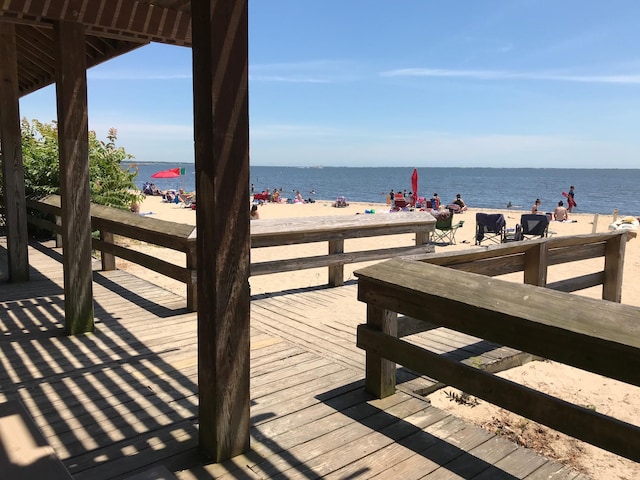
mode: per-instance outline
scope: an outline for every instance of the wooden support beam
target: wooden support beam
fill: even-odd
[[[197,230],[198,373],[199,391],[199,441],[202,452],[217,463],[249,449],[249,372],[249,342],[250,292],[248,283],[250,264],[249,188],[248,60],[248,0],[192,0],[194,123],[196,182],[198,205],[196,212]]]
[[[378,398],[384,398],[395,393],[396,383],[396,361],[388,360],[378,353],[371,350],[366,350],[366,366],[365,389]],[[367,304],[367,327],[386,335],[398,338],[398,318],[397,313],[377,307],[371,304]]]
[[[65,308],[65,333],[70,334],[79,334],[93,331],[94,325],[91,255],[91,232],[88,135],[87,91],[84,31],[82,24],[70,22],[59,22],[54,25],[56,54],[56,89],[58,120],[58,136],[60,163],[63,253]]]
[[[624,260],[627,238],[622,236],[616,236],[607,240],[605,246],[605,256],[604,275],[602,299],[620,303],[621,302],[623,273]]]
[[[344,285],[344,263],[329,266],[329,271],[328,282],[330,286],[340,286]],[[333,240],[328,242],[329,246],[329,250],[328,252],[329,256],[344,253],[344,239],[339,239],[337,240]]]
[[[8,274],[10,282],[25,281],[29,278],[27,217],[25,193],[24,170],[22,157],[17,64],[15,26],[10,23],[0,21],[0,145],[2,149],[2,175],[4,191],[6,225],[7,237]]]
[[[545,242],[539,242],[525,252],[524,257],[524,283],[539,286],[546,286],[547,281],[548,259],[548,244]]]

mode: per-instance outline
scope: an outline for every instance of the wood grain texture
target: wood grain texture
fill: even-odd
[[[88,120],[85,38],[83,25],[72,22],[57,22],[54,27],[56,39],[56,95],[58,118],[58,139],[60,164],[61,198],[65,283],[65,329],[68,334],[76,334],[94,331],[91,256],[91,235],[88,136]]]
[[[24,169],[22,155],[22,143],[20,123],[16,41],[15,29],[13,24],[5,22],[0,22],[0,144],[2,150],[2,158],[0,162],[2,176],[4,199],[4,214],[7,239],[8,274],[11,281],[27,281],[29,277],[27,217],[25,197]]]
[[[526,466],[543,463],[537,471],[554,475],[564,467],[437,409],[399,382],[397,393],[379,401],[363,390],[364,352],[355,347],[355,326],[365,319],[365,306],[356,300],[356,286],[299,291],[276,296],[255,298],[251,301],[252,324],[249,330],[251,371],[251,450],[222,464],[203,460],[198,451],[198,388],[197,313],[187,312],[185,299],[124,271],[94,271],[97,327],[95,335],[61,336],[64,320],[61,258],[52,241],[29,250],[34,276],[28,284],[4,284],[0,298],[0,330],[5,341],[0,342],[0,403],[8,396],[18,396],[50,445],[76,480],[102,480],[130,477],[161,465],[180,479],[213,478],[254,478],[257,471],[268,471],[272,478],[351,478],[360,471],[368,478],[448,478],[453,474],[468,478],[486,470],[498,477],[518,478],[516,460]],[[440,328],[429,332],[434,351],[465,350],[478,340]],[[338,299],[346,306],[338,312],[334,306]],[[518,455],[506,461],[517,449]]]
[[[246,450],[249,446],[249,350],[250,296],[249,286],[250,258],[249,197],[248,43],[248,0],[194,0],[192,4],[194,121],[196,183],[198,195],[197,221],[197,269],[199,397],[199,444],[204,454],[216,461],[223,461]]]

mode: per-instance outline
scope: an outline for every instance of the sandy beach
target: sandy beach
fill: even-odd
[[[546,429],[537,429],[515,416],[481,400],[478,405],[461,404],[451,400],[451,393],[459,393],[449,387],[429,396],[434,405],[492,429],[510,429],[528,446],[566,463],[595,478],[630,479],[640,477],[640,464],[628,460]],[[502,372],[500,376],[533,387],[577,404],[586,406],[629,423],[640,425],[640,388],[632,386],[551,362],[531,362],[524,366]],[[351,202],[346,208],[334,208],[331,201],[318,201],[312,204],[267,204],[259,206],[259,219],[364,214],[366,210],[375,210],[374,215],[394,215],[386,205]],[[327,284],[327,271],[323,268],[254,277],[250,279],[252,294],[257,294]],[[464,220],[464,224],[456,233],[457,245],[436,246],[436,252],[454,251],[478,247],[474,245],[476,212],[503,213],[510,228],[516,225],[523,211],[509,210],[479,210],[471,208],[467,212],[456,215],[454,221]],[[640,290],[636,286],[640,278],[640,239],[634,239],[627,243],[623,279],[622,303],[640,307]],[[196,225],[196,211],[177,205],[163,203],[161,197],[147,197],[141,206],[140,212],[150,217],[192,225]],[[591,233],[594,229],[594,214],[574,213],[570,217],[571,223],[551,222],[549,229],[556,235],[571,235]],[[119,259],[118,266],[184,296],[184,285],[128,262]],[[589,261],[561,265],[562,272],[553,267],[549,269],[548,281],[589,272]],[[366,242],[374,242],[381,246],[413,245],[414,235],[405,235],[354,240],[362,243],[362,247],[352,244],[355,250],[366,247]],[[274,247],[267,249],[252,250],[252,260],[267,260],[291,256],[293,247]],[[142,245],[137,248],[178,264],[184,262],[183,255]],[[606,232],[613,219],[613,215],[598,215],[595,231]],[[308,244],[294,247],[302,253],[325,252],[326,244]],[[345,265],[345,280],[354,279],[353,272],[367,264]],[[578,294],[600,299],[601,288],[592,288]],[[347,240],[345,249],[350,248]]]

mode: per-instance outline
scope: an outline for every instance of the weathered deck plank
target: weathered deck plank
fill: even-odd
[[[196,314],[187,312],[185,299],[121,271],[93,272],[97,333],[72,338],[60,336],[64,309],[61,293],[62,273],[59,256],[32,247],[29,252],[34,281],[19,285],[0,284],[0,399],[17,395],[75,480],[124,478],[162,464],[180,480],[203,478],[288,478],[347,477],[464,478],[467,472],[488,472],[513,478],[539,478],[552,473],[565,480],[576,473],[437,410],[420,398],[402,391],[384,400],[374,400],[363,389],[364,354],[355,347],[355,325],[362,322],[364,306],[355,300],[356,286],[259,296],[252,301],[251,354],[251,451],[222,464],[203,464],[197,450],[197,379]],[[509,353],[473,346],[475,339],[439,330],[429,340],[416,335],[416,341],[469,358],[481,352],[475,361],[493,361]],[[349,300],[349,306],[338,313],[333,306],[336,299]]]

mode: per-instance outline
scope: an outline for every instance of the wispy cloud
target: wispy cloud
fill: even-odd
[[[640,74],[600,75],[574,75],[557,73],[537,72],[516,72],[496,70],[462,70],[440,69],[411,68],[381,72],[380,75],[384,77],[429,77],[452,78],[466,78],[480,80],[531,80],[588,83],[621,84],[628,84],[633,85],[640,84]]]
[[[133,123],[120,122],[116,120],[111,120],[107,118],[99,118],[98,120],[90,122],[90,129],[98,132],[98,136],[101,137],[103,132],[107,132],[111,128],[116,128],[118,132],[118,136],[136,136],[142,138],[153,138],[159,141],[164,141],[174,139],[193,139],[193,128],[191,125],[171,124]]]
[[[338,137],[349,134],[342,129],[326,126],[302,125],[280,124],[266,124],[264,125],[252,125],[250,131],[252,138],[259,139],[277,140],[288,139],[316,138],[329,137]]]
[[[346,61],[332,60],[320,60],[314,61],[287,63],[281,63],[250,65],[250,80],[264,82],[303,83],[323,83],[323,84],[344,82],[353,80],[354,76],[354,66],[350,63]]]
[[[179,73],[167,74],[152,72],[124,71],[119,71],[99,70],[95,71],[89,70],[87,74],[87,79],[98,80],[123,81],[133,81],[140,80],[149,81],[156,80],[160,81],[171,80],[180,80],[191,79],[192,77],[191,73]]]

